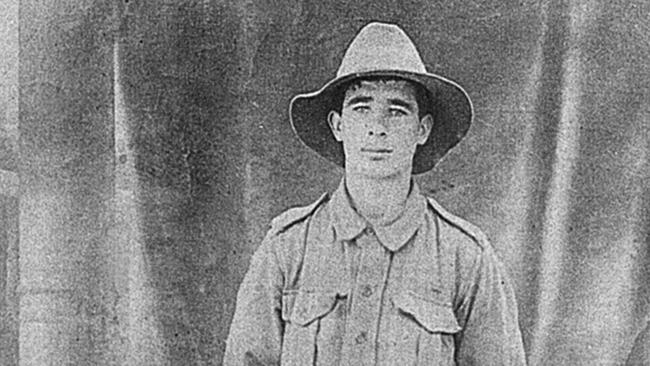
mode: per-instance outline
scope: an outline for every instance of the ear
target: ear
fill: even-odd
[[[427,114],[420,120],[420,124],[418,128],[418,145],[423,145],[427,140],[431,132],[434,121],[431,114]]]
[[[328,117],[327,116],[329,126],[335,138],[338,142],[342,142],[342,120],[341,115],[337,112],[333,110],[329,112]]]

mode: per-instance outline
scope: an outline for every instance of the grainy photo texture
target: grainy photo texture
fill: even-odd
[[[272,365],[276,364],[639,365],[650,365],[650,195],[648,190],[650,137],[650,3],[644,0],[400,1],[281,1],[1,0],[0,5],[0,243],[0,365]]]

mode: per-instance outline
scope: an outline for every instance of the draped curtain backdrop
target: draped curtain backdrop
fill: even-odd
[[[246,123],[248,144],[244,149],[246,173],[244,211],[249,240],[244,245],[236,238],[231,248],[247,254],[243,258],[229,255],[226,263],[234,280],[225,297],[231,300],[249,254],[258,243],[268,219],[290,206],[313,201],[323,190],[332,189],[341,173],[304,148],[292,134],[287,115],[287,103],[295,93],[317,89],[334,74],[348,42],[361,27],[371,19],[399,23],[418,45],[428,69],[454,79],[466,88],[475,105],[475,120],[467,138],[433,171],[417,178],[424,190],[441,201],[446,207],[484,228],[514,280],[526,350],[531,365],[612,365],[624,363],[649,311],[649,274],[648,158],[650,122],[650,3],[643,1],[594,1],[439,1],[317,2],[261,3],[242,5],[242,37],[238,43],[245,69],[240,79],[244,84],[239,123]]]
[[[429,70],[447,76],[465,87],[474,102],[475,119],[467,137],[432,171],[417,177],[422,190],[485,231],[514,281],[527,356],[531,365],[624,365],[650,314],[649,194],[650,86],[650,2],[644,0],[398,1],[122,1],[90,0],[65,2],[24,0],[20,1],[19,92],[20,159],[17,165],[21,178],[19,291],[6,296],[10,323],[4,337],[20,334],[19,347],[7,340],[4,348],[22,352],[19,357],[4,357],[26,365],[32,360],[81,360],[87,364],[188,365],[220,364],[235,303],[236,290],[272,218],[292,206],[308,204],[338,184],[342,171],[307,149],[293,135],[288,116],[288,102],[297,93],[315,90],[333,77],[346,46],[360,28],[373,19],[400,24],[416,43]],[[14,116],[6,112],[2,124],[15,126]],[[75,353],[52,359],[57,352]]]

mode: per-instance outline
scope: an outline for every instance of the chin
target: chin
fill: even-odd
[[[362,176],[366,178],[375,179],[379,180],[388,179],[398,176],[404,173],[403,171],[392,166],[388,166],[387,164],[376,164],[372,163],[368,163],[361,165],[357,165],[352,169],[352,173],[356,175]]]

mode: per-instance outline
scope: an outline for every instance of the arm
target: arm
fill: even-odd
[[[226,346],[224,365],[228,366],[279,365],[283,332],[283,323],[281,319],[281,299],[283,283],[283,277],[269,236],[267,236],[252,258],[251,263],[239,290],[237,297],[236,308]]]
[[[458,365],[526,365],[521,334],[518,325],[517,307],[513,290],[502,266],[489,244],[484,246],[475,256],[473,268],[469,272],[469,276],[463,280],[461,296],[456,313],[463,329],[456,339],[457,346],[456,357]]]

